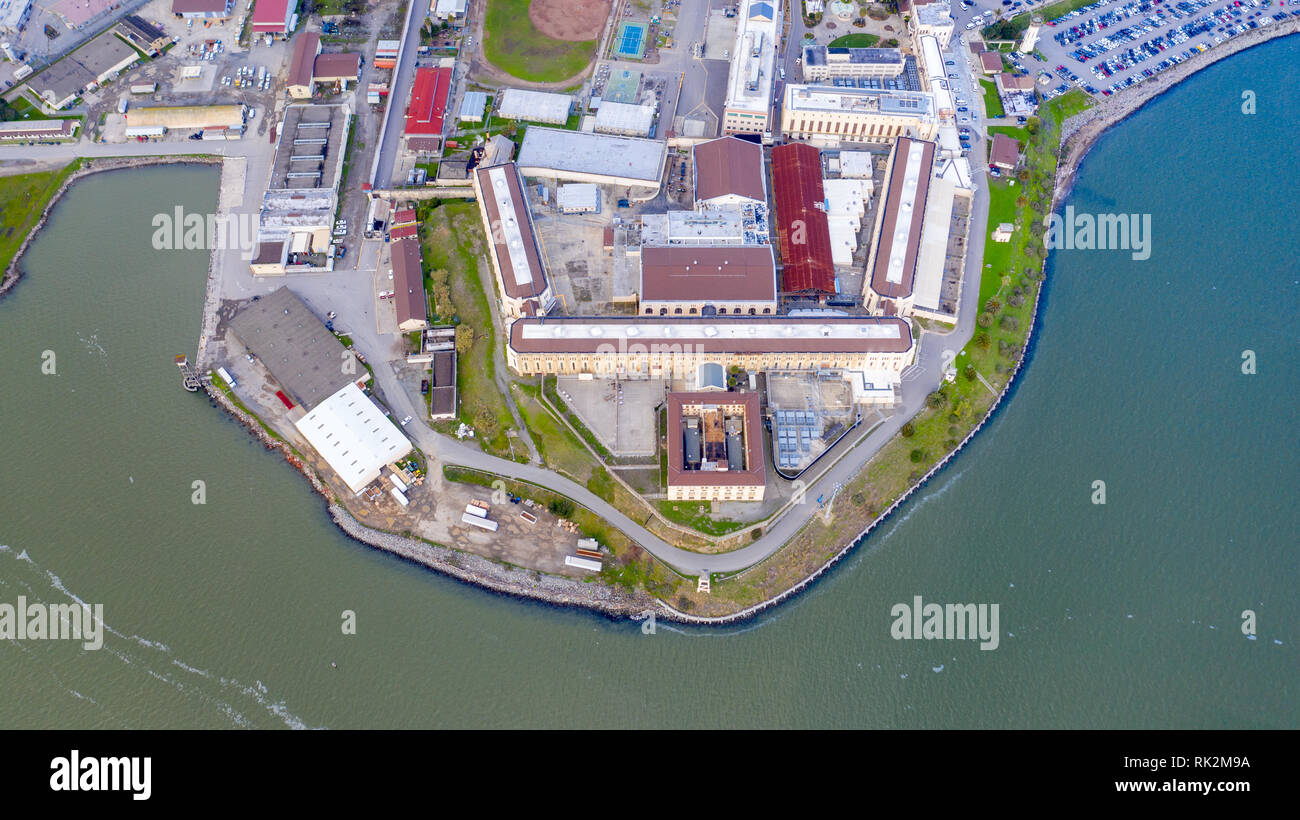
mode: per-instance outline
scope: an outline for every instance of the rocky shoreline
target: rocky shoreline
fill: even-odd
[[[44,212],[25,238],[7,267],[0,283],[0,298],[14,287],[24,274],[20,263],[32,243],[46,225],[56,205],[74,183],[91,175],[111,171],[167,164],[179,164],[220,165],[224,160],[220,157],[187,156],[183,157],[158,156],[152,157],[82,159],[82,166],[68,176],[60,187],[45,205]]]

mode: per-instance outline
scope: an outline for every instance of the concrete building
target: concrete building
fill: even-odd
[[[1034,76],[1027,74],[1013,74],[1004,72],[997,75],[995,82],[1006,116],[1029,116],[1035,112],[1037,105]]]
[[[641,215],[641,246],[682,246],[709,247],[735,245],[766,245],[770,243],[766,204],[750,202],[744,205],[717,206],[693,211],[676,210],[658,214],[645,213]]]
[[[468,0],[434,0],[433,6],[430,11],[429,16],[440,21],[456,22],[464,20],[467,10]]]
[[[992,241],[1000,243],[1005,243],[1010,241],[1014,232],[1014,223],[999,223],[997,227],[992,231],[991,236]]]
[[[600,213],[601,208],[601,201],[599,187],[590,183],[571,183],[558,186],[556,199],[557,205],[562,214]]]
[[[862,229],[862,222],[869,204],[872,185],[871,180],[853,179],[824,179],[823,184],[833,264],[837,267],[851,267],[854,255],[858,248],[858,236]]]
[[[904,138],[898,140],[891,154],[885,177],[883,198],[876,222],[876,228],[867,268],[866,292],[864,298],[870,308],[891,315],[907,315],[911,304],[921,241],[921,232],[936,150],[935,143]]]
[[[858,179],[870,181],[873,177],[875,159],[877,155],[869,151],[847,151],[840,151],[838,155],[839,165],[839,174],[841,179]]]
[[[533,316],[545,313],[552,308],[554,297],[545,269],[529,207],[525,196],[520,169],[513,163],[503,165],[476,168],[473,175],[473,186],[479,205],[486,235],[490,238],[491,256],[503,313],[505,317]]]
[[[735,45],[732,52],[722,123],[722,133],[763,133],[772,131],[771,113],[775,75],[783,21],[780,0],[740,0],[738,7],[739,20]]]
[[[27,86],[49,106],[57,110],[69,105],[84,92],[107,83],[121,72],[141,60],[138,52],[112,32],[106,32],[70,53],[27,81]]]
[[[234,0],[172,0],[172,12],[177,18],[218,20],[230,18],[233,14]]]
[[[354,360],[338,339],[289,288],[282,287],[275,291],[247,304],[230,320],[229,329],[243,346],[257,358],[289,397],[305,409],[310,410],[349,384],[364,384],[369,378],[368,371]]]
[[[804,79],[811,82],[819,82],[838,77],[895,78],[904,72],[905,62],[902,52],[896,48],[835,48],[815,44],[803,46],[802,69]]]
[[[924,92],[800,85],[787,85],[785,93],[782,123],[782,129],[787,139],[814,141],[826,145],[838,145],[846,143],[889,143],[901,136],[932,140],[938,130],[932,95]]]
[[[377,479],[385,466],[409,454],[413,448],[410,442],[388,416],[356,384],[348,384],[322,402],[295,423],[295,427],[356,495]]]
[[[696,144],[692,149],[692,168],[695,209],[742,205],[749,203],[765,204],[767,198],[762,147],[757,143],[731,136]]]
[[[599,106],[594,121],[594,131],[598,133],[611,134],[639,137],[648,137],[653,129],[657,106],[649,105],[637,105],[605,101]]]
[[[520,318],[510,325],[506,363],[519,375],[559,374],[574,375],[588,373],[598,377],[643,378],[694,378],[700,364],[713,361],[725,368],[735,365],[750,371],[840,369],[887,372],[896,385],[916,353],[909,323],[898,318],[831,315],[713,318],[665,317],[570,317]]]
[[[0,33],[11,37],[15,37],[24,30],[30,19],[34,4],[33,0],[0,0]]]
[[[349,128],[349,109],[342,105],[298,104],[286,106],[278,130],[278,142],[263,202],[259,225],[259,242],[284,241],[293,253],[324,252],[331,240],[334,217],[338,207],[337,187],[341,179]]]
[[[588,133],[534,126],[527,129],[518,156],[519,169],[523,176],[628,187],[658,192],[662,179],[667,158],[667,145],[665,141]]]
[[[286,81],[286,90],[290,98],[301,100],[310,98],[312,91],[312,81],[315,62],[322,49],[319,33],[305,30],[295,38]]]
[[[502,89],[497,115],[506,119],[562,125],[568,121],[573,105],[573,99],[570,95],[511,88]]]
[[[929,35],[935,36],[942,48],[947,48],[951,40],[955,24],[949,4],[945,2],[933,2],[915,7],[908,21],[908,28],[913,38],[913,42],[918,42],[920,37]]]
[[[128,136],[133,128],[161,127],[167,130],[196,131],[213,128],[242,129],[244,125],[245,110],[242,104],[221,104],[217,105],[176,106],[151,106],[130,108],[125,116]]]
[[[669,393],[667,400],[667,495],[670,500],[691,501],[760,501],[764,498],[766,464],[759,393],[755,392],[705,392]]]
[[[711,247],[667,246],[643,247],[641,251],[640,315],[705,316],[774,315],[778,308],[775,260],[770,245],[734,245]]]

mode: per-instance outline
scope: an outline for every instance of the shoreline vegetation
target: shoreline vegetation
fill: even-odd
[[[968,366],[959,355],[957,381],[939,387],[925,409],[862,468],[828,507],[828,517],[814,516],[774,555],[738,573],[714,576],[712,595],[682,592],[672,604],[646,591],[646,580],[663,590],[662,563],[654,558],[631,579],[603,573],[599,581],[574,579],[502,564],[477,554],[363,526],[354,519],[300,454],[219,389],[204,385],[211,401],[301,472],[326,503],[332,521],[350,538],[465,582],[506,595],[564,607],[579,607],[611,617],[640,619],[653,611],[657,617],[691,624],[718,625],[742,622],[801,593],[848,554],[942,469],[993,419],[1032,353],[1047,256],[1044,252],[1036,263],[1036,276],[1019,277],[1021,304],[1013,307],[1027,314],[1026,326],[1001,327],[1001,337],[1017,336],[1023,344],[998,351],[1011,367],[996,371],[997,390],[985,380],[982,365],[993,359],[990,342],[981,348],[980,335],[993,328],[981,321],[962,355],[970,354]],[[1241,35],[1120,95],[1107,98],[1075,112],[1069,99],[1055,107],[1062,120],[1042,119],[1039,151],[1026,147],[1027,161],[1052,161],[1052,180],[1044,202],[1033,203],[1022,193],[1016,200],[1016,216],[1054,212],[1068,194],[1081,163],[1102,134],[1190,76],[1236,53],[1300,31],[1300,21],[1291,20]],[[222,157],[192,156],[76,159],[63,168],[0,178],[0,185],[28,186],[34,198],[20,220],[6,213],[4,225],[10,232],[0,235],[1,299],[22,277],[21,259],[73,183],[94,173],[163,164],[222,164]],[[1016,279],[985,265],[980,290],[981,319],[994,315]],[[989,230],[994,224],[996,193],[991,184]],[[25,235],[8,260],[5,256],[20,229]],[[216,254],[209,263],[208,288],[213,287]],[[1052,151],[1042,151],[1042,138],[1052,140]]]

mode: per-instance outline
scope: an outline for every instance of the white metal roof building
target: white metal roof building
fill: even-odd
[[[823,181],[833,262],[834,266],[847,267],[852,265],[852,254],[858,249],[858,238],[870,196],[870,181],[858,179],[828,179]]]
[[[655,114],[655,107],[650,105],[637,105],[606,101],[601,104],[595,116],[594,130],[599,133],[615,134],[640,137],[648,136],[653,125]]]
[[[722,127],[723,133],[753,133],[771,130],[770,116],[782,17],[781,0],[741,0],[738,12],[739,20],[736,40],[731,58]]]
[[[526,132],[516,162],[525,177],[540,177],[571,181],[658,189],[662,179],[667,156],[666,141],[571,131],[541,127],[529,127]]]
[[[349,384],[322,402],[296,422],[295,426],[355,494],[377,479],[385,465],[411,452],[412,445],[389,418],[354,384]]]
[[[503,90],[498,112],[499,116],[508,119],[557,124],[565,124],[569,118],[574,99],[569,95],[510,88]]]
[[[838,158],[840,162],[840,177],[844,179],[858,179],[871,180],[875,161],[876,155],[868,151],[841,151]]]
[[[561,212],[566,214],[581,213],[595,213],[600,211],[600,194],[597,186],[590,183],[571,183],[558,186],[557,195],[557,204]]]
[[[487,104],[487,92],[468,91],[464,95],[458,116],[458,121],[469,122],[482,122]]]

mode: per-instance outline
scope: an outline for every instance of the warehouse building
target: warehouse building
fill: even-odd
[[[641,245],[646,246],[666,246],[671,245],[694,246],[761,245],[770,244],[766,204],[751,203],[743,206],[722,206],[694,211],[677,210],[659,214],[641,214]]]
[[[896,143],[886,171],[883,198],[867,267],[867,292],[863,295],[870,308],[891,315],[909,315],[916,277],[927,195],[929,191],[936,148],[934,143],[903,138]]]
[[[53,140],[74,138],[81,122],[73,119],[50,119],[48,120],[21,120],[0,122],[0,140]]]
[[[473,186],[479,205],[486,235],[490,238],[489,245],[498,288],[501,295],[503,314],[507,317],[544,314],[553,307],[554,297],[545,270],[529,208],[524,194],[522,176],[514,163],[475,169],[473,177]]]
[[[667,145],[665,141],[589,133],[541,127],[529,127],[525,133],[518,160],[519,171],[526,177],[537,177],[568,181],[651,189],[658,192],[667,159]]]
[[[502,91],[497,113],[501,118],[561,125],[565,124],[569,119],[573,104],[573,99],[570,95],[511,88]]]
[[[347,90],[349,86],[358,82],[361,69],[361,55],[356,53],[321,53],[315,58],[312,74],[312,82],[314,86],[326,85],[330,91],[337,93]]]
[[[315,61],[321,50],[320,34],[306,30],[295,39],[286,82],[286,90],[291,99],[309,99],[312,92],[312,80]]]
[[[769,132],[772,128],[770,116],[778,52],[781,38],[782,12],[780,0],[740,0],[736,41],[732,53],[722,125],[723,134]]]
[[[870,199],[871,184],[870,180],[852,179],[824,179],[823,183],[833,264],[838,267],[848,267],[852,265],[853,255],[858,249],[858,238]]]
[[[410,442],[386,414],[356,384],[348,384],[326,399],[296,422],[295,427],[338,475],[353,493],[358,494],[379,477],[384,467],[409,454],[413,448]]]
[[[803,46],[802,69],[804,79],[810,82],[817,82],[839,77],[868,78],[884,79],[897,77],[904,72],[905,62],[902,52],[895,48],[844,48],[813,44]]]
[[[152,129],[201,131],[205,129],[220,128],[242,131],[244,124],[245,110],[242,104],[222,104],[201,106],[159,106],[132,108],[125,115],[128,138],[134,135],[133,129]]]
[[[895,317],[820,315],[714,318],[666,317],[554,317],[517,319],[510,326],[506,363],[520,376],[592,374],[597,377],[686,379],[696,376],[699,364],[713,361],[725,368],[736,366],[750,371],[839,369],[888,373],[896,385],[915,352],[909,323]]]
[[[570,183],[558,186],[556,199],[559,210],[565,214],[599,213],[601,209],[601,201],[599,187],[590,183]]]
[[[692,150],[693,185],[696,209],[724,206],[744,205],[750,203],[766,204],[767,198],[762,147],[757,143],[731,136],[696,144]]]
[[[782,267],[782,292],[822,299],[835,294],[837,289],[827,214],[824,209],[825,196],[819,151],[816,147],[803,143],[792,143],[772,148],[773,185]]]
[[[257,34],[267,34],[287,36],[290,31],[290,25],[298,0],[257,0],[253,6],[252,21],[252,31]]]
[[[136,15],[127,15],[121,20],[116,28],[117,33],[136,47],[150,56],[157,56],[172,42],[171,38],[159,27]]]
[[[403,135],[409,139],[441,138],[443,131],[445,113],[453,77],[453,69],[448,67],[422,67],[417,69],[410,99],[404,121]]]
[[[483,123],[488,100],[488,93],[479,91],[467,91],[463,97],[458,117],[460,122]]]
[[[172,0],[172,12],[177,18],[218,20],[230,18],[233,12],[234,0]]]
[[[601,104],[594,118],[594,129],[597,133],[612,134],[639,137],[648,137],[653,129],[656,107],[652,105],[638,105],[605,101]]]
[[[669,500],[694,501],[762,501],[765,492],[766,476],[760,397],[757,392],[707,392],[669,393],[667,399],[667,493]]]
[[[287,395],[299,405],[310,410],[349,384],[364,384],[370,378],[367,370],[354,360],[338,339],[294,293],[284,286],[242,308],[230,322],[229,328],[241,344],[259,360]]]
[[[785,90],[782,129],[787,139],[808,140],[831,146],[847,143],[889,143],[901,136],[932,140],[937,132],[937,123],[932,96],[926,92],[802,85],[788,85]]]
[[[85,91],[103,85],[140,60],[140,54],[123,40],[111,32],[107,32],[78,48],[27,81],[27,87],[54,109],[61,109],[71,104]]]
[[[778,306],[775,261],[771,245],[733,245],[716,247],[665,246],[643,247],[641,253],[641,277],[639,314],[644,315],[702,316],[775,315]]]
[[[34,4],[33,0],[0,0],[0,32],[11,37],[15,37],[23,31],[29,21]]]

